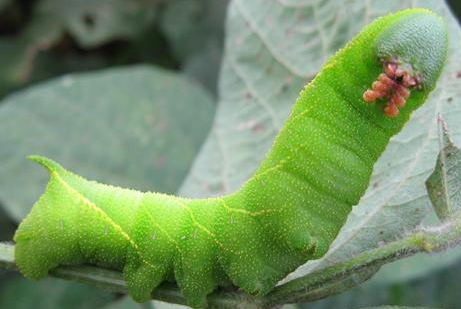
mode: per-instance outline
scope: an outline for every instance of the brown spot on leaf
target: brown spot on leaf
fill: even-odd
[[[256,124],[252,127],[251,131],[252,129],[252,132],[256,133],[264,131],[264,126],[260,124]]]
[[[166,157],[162,156],[159,157],[154,160],[154,165],[159,168],[161,168],[165,166],[167,159],[166,161]]]
[[[285,30],[285,36],[288,37],[292,37],[294,33],[293,29],[289,28]]]
[[[299,21],[303,21],[308,17],[306,15],[302,14],[298,16],[297,19]]]

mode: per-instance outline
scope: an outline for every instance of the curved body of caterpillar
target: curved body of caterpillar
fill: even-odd
[[[423,103],[440,73],[446,56],[447,42],[445,26],[441,18],[426,10],[414,9],[381,18],[369,25],[343,49],[330,59],[318,75],[301,93],[288,120],[277,137],[271,150],[255,174],[234,194],[217,198],[193,200],[156,193],[144,193],[100,184],[86,180],[69,172],[49,159],[38,157],[31,158],[50,170],[50,180],[45,192],[15,233],[17,266],[26,277],[38,279],[47,275],[49,269],[61,264],[90,263],[123,271],[130,295],[137,301],[148,301],[153,289],[164,280],[175,280],[190,304],[195,307],[206,306],[206,296],[218,286],[235,285],[250,293],[265,294],[282,278],[309,259],[318,258],[325,254],[354,205],[358,202],[368,185],[373,166],[393,135],[400,131],[412,112]],[[361,95],[383,69],[383,62],[398,61],[400,67],[411,66],[420,86],[413,89],[410,94],[389,86],[387,91],[405,94],[406,106],[396,118],[384,117],[382,104],[366,105]],[[430,45],[414,49],[412,44],[429,41]],[[401,83],[400,76],[394,76],[393,81]]]

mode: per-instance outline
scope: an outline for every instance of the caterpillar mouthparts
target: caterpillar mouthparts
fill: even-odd
[[[380,99],[387,98],[388,100],[384,109],[384,114],[388,117],[395,117],[399,115],[399,108],[403,108],[406,104],[406,100],[410,95],[412,88],[420,88],[421,84],[421,79],[419,75],[413,73],[413,69],[411,65],[407,64],[404,65],[393,59],[393,60],[383,62],[383,67],[384,73],[382,73],[378,76],[377,80],[372,83],[372,88],[366,90],[363,94],[363,98],[366,103],[370,103]]]

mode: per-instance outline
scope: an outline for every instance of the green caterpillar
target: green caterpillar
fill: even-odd
[[[422,9],[410,9],[380,18],[368,26],[344,48],[331,58],[316,77],[300,94],[290,116],[258,170],[237,192],[221,197],[195,200],[150,192],[145,193],[101,184],[81,178],[48,159],[36,156],[30,158],[48,169],[50,177],[46,190],[16,231],[16,263],[27,278],[38,279],[46,277],[49,270],[59,265],[90,263],[123,271],[130,295],[138,302],[148,301],[154,289],[165,280],[176,282],[192,307],[206,307],[206,296],[218,287],[234,285],[252,294],[264,294],[271,290],[279,280],[308,260],[323,257],[353,207],[357,204],[368,185],[373,166],[393,135],[400,131],[414,110],[423,104],[441,72],[447,54],[447,33],[443,20],[432,12]]]

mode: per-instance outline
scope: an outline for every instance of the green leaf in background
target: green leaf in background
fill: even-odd
[[[9,281],[8,285],[1,290],[0,295],[0,308],[28,309],[32,308],[37,309],[59,309],[63,308],[70,309],[97,309],[114,300],[114,294],[105,292],[90,286],[82,284],[48,278],[38,282],[27,280],[17,275],[15,279]]]
[[[461,140],[461,112],[459,108],[461,80],[454,78],[461,67],[458,60],[461,47],[461,30],[444,2],[423,0],[413,1],[377,1],[367,2],[355,0],[341,1],[332,0],[309,2],[298,0],[269,2],[261,0],[250,1],[232,0],[228,13],[225,56],[220,78],[220,100],[211,134],[201,151],[180,191],[183,195],[196,197],[223,194],[234,191],[252,174],[268,149],[303,85],[313,77],[323,62],[366,24],[378,16],[412,6],[427,7],[446,17],[451,37],[449,60],[438,87],[424,107],[415,113],[411,121],[399,135],[395,137],[376,166],[369,189],[359,206],[355,207],[346,224],[324,258],[305,265],[290,278],[294,278],[354,256],[361,252],[378,246],[381,242],[393,239],[419,225],[426,215],[433,212],[423,183],[432,170],[438,151],[436,118],[439,113],[446,118],[455,140]],[[432,259],[430,264],[417,265],[413,262],[408,262],[407,267],[418,267],[420,275],[449,263],[442,258]]]
[[[167,2],[160,21],[160,26],[168,39],[174,54],[180,62],[182,71],[189,76],[199,81],[208,89],[215,90],[221,60],[222,48],[223,26],[228,0],[176,0]]]
[[[161,1],[153,0],[136,0],[132,1],[114,0],[93,1],[89,0],[78,1],[66,0],[41,0],[32,6],[32,11],[27,23],[18,35],[0,37],[0,65],[2,69],[0,73],[0,95],[6,92],[35,80],[49,78],[63,72],[86,70],[102,66],[109,60],[98,58],[94,55],[85,57],[79,54],[65,57],[53,55],[53,60],[51,64],[42,63],[37,57],[44,52],[48,51],[63,41],[68,33],[84,48],[94,48],[118,39],[134,39],[154,23],[158,5]],[[73,64],[78,60],[79,66]],[[17,2],[15,6],[21,6]]]
[[[216,82],[221,60],[224,17],[228,1],[201,0],[136,0],[132,1],[116,0],[90,1],[54,0],[41,0],[30,6],[30,17],[19,2],[6,7],[28,21],[15,35],[0,35],[0,95],[24,85],[65,73],[100,68],[105,66],[145,62],[172,68],[180,67],[182,72],[204,85],[212,94],[216,94]]]
[[[139,66],[82,74],[70,75],[44,83],[7,98],[0,106],[0,179],[0,200],[4,201],[7,212],[16,220],[20,220],[28,211],[41,192],[48,176],[40,169],[25,159],[29,154],[42,154],[53,158],[91,179],[146,191],[176,192],[209,129],[213,115],[213,104],[208,94],[200,87],[173,73],[148,66]]]
[[[80,45],[87,48],[106,43],[114,39],[126,39],[137,35],[144,29],[153,23],[157,8],[158,0],[134,0],[130,1],[122,0],[101,0],[97,1],[89,0],[43,0],[38,3],[34,18],[44,19],[52,17],[56,26],[69,32],[77,40]]]

